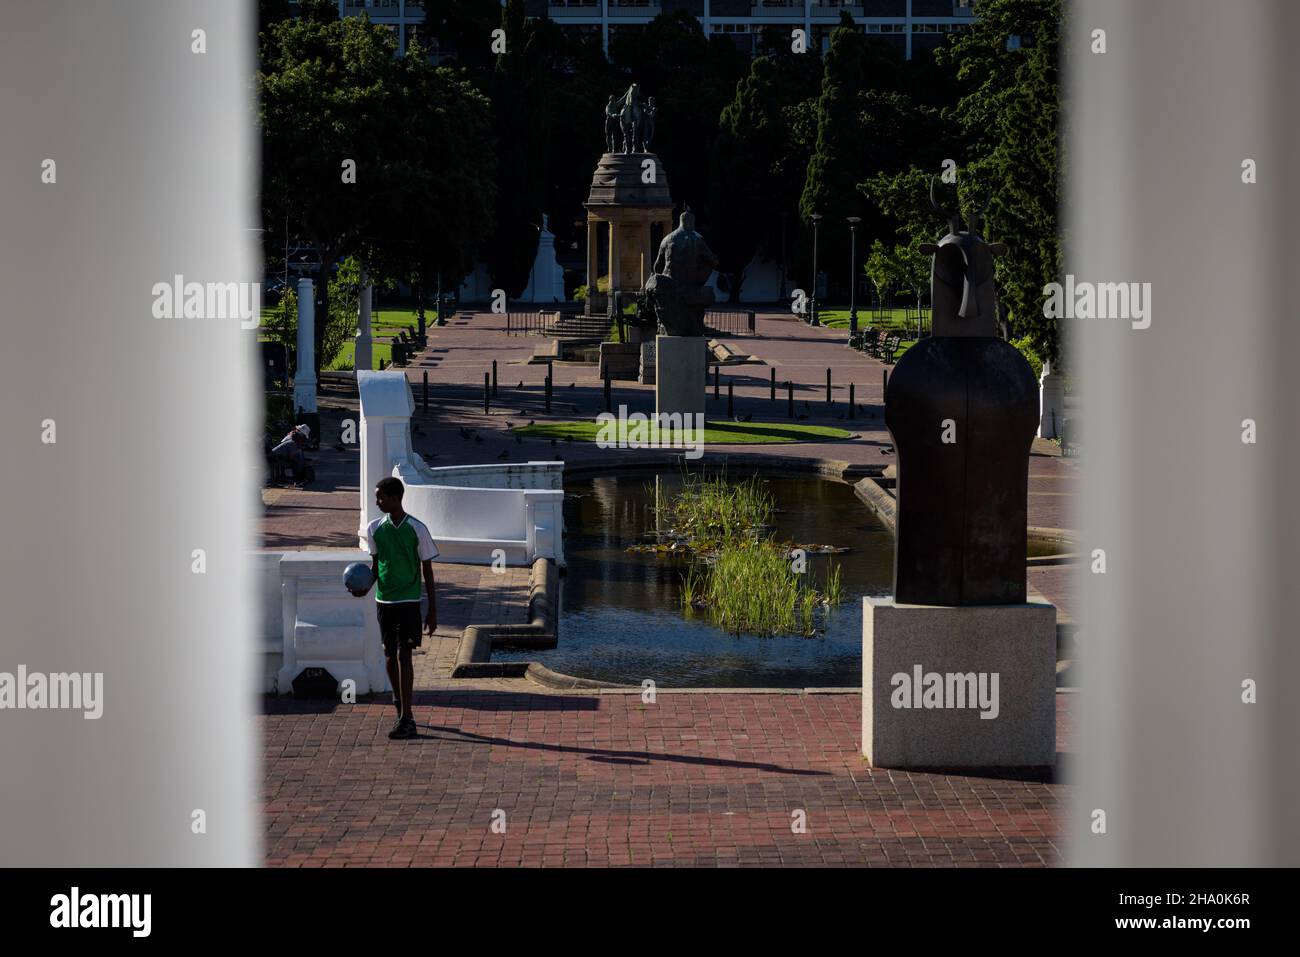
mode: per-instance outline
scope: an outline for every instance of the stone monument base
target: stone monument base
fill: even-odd
[[[892,597],[866,598],[863,610],[863,704],[862,751],[872,765],[891,768],[934,767],[1046,766],[1056,763],[1056,608],[1038,597],[1022,605],[978,606],[897,605]]]
[[[689,336],[670,336],[658,335],[655,342],[656,415],[673,414],[704,414],[706,410],[706,345],[703,337]],[[683,423],[689,422],[693,425],[695,419],[682,419]]]
[[[640,342],[640,358],[638,376],[638,381],[644,384],[656,384],[656,347],[653,339]]]

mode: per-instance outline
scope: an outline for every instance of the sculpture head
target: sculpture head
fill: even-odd
[[[695,223],[695,217],[692,211],[688,207],[680,214],[679,224],[679,228],[686,231],[694,231]]]
[[[997,336],[997,303],[994,282],[994,257],[1005,254],[1006,246],[1000,243],[989,244],[978,234],[979,227],[988,206],[988,201],[970,218],[968,231],[960,231],[960,217],[955,209],[947,209],[938,203],[933,176],[930,183],[931,204],[949,221],[949,231],[937,244],[925,243],[920,246],[922,252],[933,256],[931,297],[934,336]]]

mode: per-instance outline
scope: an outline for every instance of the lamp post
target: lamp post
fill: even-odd
[[[809,307],[809,324],[815,326],[820,324],[817,315],[817,284],[818,278],[817,263],[818,241],[818,226],[823,214],[813,213],[810,217],[813,223],[814,231],[813,270],[812,294]]]
[[[850,305],[849,324],[850,334],[856,333],[858,329],[858,318],[856,310],[856,289],[857,283],[856,260],[856,236],[861,217],[857,216],[850,216],[846,217],[851,227],[851,259],[850,282]]]

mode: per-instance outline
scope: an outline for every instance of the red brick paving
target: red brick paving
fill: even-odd
[[[419,692],[420,740],[390,743],[391,704],[323,707],[268,697],[264,716],[266,860],[270,865],[645,866],[823,865],[828,866],[1035,866],[1058,863],[1064,792],[1058,774],[900,772],[870,769],[859,755],[860,695],[660,693],[657,704],[643,706],[638,695],[532,693],[526,681],[501,681],[466,689]],[[585,444],[516,443],[504,433],[507,420],[547,419],[538,407],[545,367],[508,364],[526,358],[542,339],[505,336],[503,317],[480,314],[465,323],[430,329],[430,347],[409,371],[419,407],[421,372],[429,370],[434,409],[415,415],[415,446],[435,465],[554,457],[576,461],[610,454]],[[824,368],[832,367],[840,413],[850,377],[873,416],[850,423],[862,437],[852,442],[751,448],[767,453],[885,464],[879,363],[843,348],[843,331],[813,329],[776,313],[759,315],[759,337],[740,340],[777,368],[778,381],[793,378],[813,424],[850,425],[824,404]],[[266,494],[265,548],[355,547],[357,451],[332,449],[342,417],[355,414],[356,396],[347,376],[325,377],[321,386],[324,445],[317,459],[319,481],[306,489],[277,489]],[[1076,462],[1035,454],[1030,469],[1030,523],[1066,529]],[[594,367],[556,363],[554,419],[577,417],[560,403],[577,402],[585,416],[600,409],[601,391]],[[738,412],[778,421],[785,402],[768,403],[767,366],[726,368],[722,379],[734,377]],[[1030,568],[1029,582],[1060,605],[1067,592],[1067,567]],[[498,359],[501,415],[481,412],[482,373]],[[653,403],[650,387],[617,382],[614,400],[644,411]],[[1058,749],[1069,751],[1073,695],[1059,694]],[[807,814],[807,834],[790,831],[795,809]],[[506,812],[506,834],[491,832],[495,809]],[[455,429],[478,428],[484,443],[465,442]],[[450,640],[425,662],[426,671],[451,652]],[[721,404],[709,399],[710,415],[725,412],[726,381]]]
[[[417,741],[387,741],[393,708],[385,703],[318,708],[286,699],[268,699],[264,722],[266,860],[274,866],[1041,866],[1059,863],[1064,790],[1051,773],[945,773],[870,769],[859,754],[860,695],[661,693],[651,706],[634,694],[565,695],[472,691],[423,692],[414,711],[422,731]],[[1058,700],[1058,748],[1068,751],[1072,694]],[[806,812],[807,833],[791,831],[795,810]],[[505,812],[506,833],[494,833],[490,826],[497,810]]]

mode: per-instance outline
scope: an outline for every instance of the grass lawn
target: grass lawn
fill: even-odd
[[[704,442],[711,444],[769,444],[850,439],[854,433],[838,428],[779,422],[749,422],[705,421]],[[513,428],[513,432],[529,437],[595,442],[602,425],[593,420],[541,423]],[[648,423],[644,430],[626,428],[628,423],[622,422],[619,434],[620,441],[625,441],[629,430],[637,442],[660,443],[659,432],[656,423]],[[669,444],[680,436],[681,430],[666,431],[662,443]]]
[[[401,331],[409,326],[418,328],[418,313],[413,309],[398,308],[394,309],[377,309],[372,311],[371,331],[372,335],[372,366],[377,369],[381,358],[386,364],[391,362],[392,355],[391,344],[387,341],[397,337]],[[326,367],[326,371],[350,370],[354,368],[355,341],[349,339],[334,362]],[[436,310],[426,308],[426,327],[431,327],[436,317]],[[264,326],[270,315],[279,310],[263,308],[260,313]],[[261,340],[266,341],[265,335],[260,335]]]
[[[879,319],[873,321],[869,311],[860,310],[858,316],[859,321],[858,326],[860,331],[870,326],[892,333],[904,334],[916,330],[916,321],[914,317],[909,326],[904,323],[904,310],[900,309],[883,310]],[[825,327],[848,329],[849,325],[849,310],[819,310],[819,319]],[[895,361],[917,341],[916,339],[902,339],[892,358]]]
[[[907,331],[904,321],[905,310],[901,308],[881,310],[877,318],[868,309],[859,309],[858,317],[860,330],[869,326],[901,332]],[[820,309],[818,315],[819,321],[825,326],[836,328],[849,328],[849,309]],[[913,332],[916,327],[915,312],[909,325]]]

